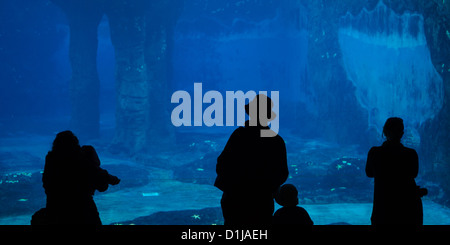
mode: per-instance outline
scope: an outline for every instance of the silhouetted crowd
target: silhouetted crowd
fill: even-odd
[[[313,222],[306,210],[298,205],[298,191],[293,184],[284,184],[288,176],[286,148],[283,138],[279,135],[272,137],[261,137],[261,130],[270,130],[268,123],[276,117],[272,111],[273,103],[269,97],[259,94],[245,107],[250,119],[245,122],[245,126],[237,128],[232,134],[217,161],[216,169],[217,175],[214,185],[223,192],[221,204],[225,225],[279,225],[286,224],[312,226]],[[39,210],[32,216],[31,225],[81,224],[98,226],[102,224],[93,197],[95,190],[102,192],[107,190],[109,185],[117,185],[121,180],[100,167],[100,160],[93,146],[80,146],[78,139],[71,131],[64,131],[57,134],[51,150],[46,157],[42,180],[47,198],[46,207]],[[423,210],[421,197],[427,194],[427,190],[416,185],[415,179],[419,170],[418,156],[415,150],[405,147],[400,143],[404,132],[403,119],[394,117],[387,120],[383,128],[383,134],[386,139],[382,145],[370,148],[365,171],[367,176],[374,179],[374,195],[371,221],[372,225],[397,224],[423,225]],[[274,213],[274,200],[283,207]],[[267,111],[272,117],[261,117],[258,113]],[[267,105],[267,108],[260,108],[259,105]],[[257,111],[252,111],[248,108],[257,108]]]

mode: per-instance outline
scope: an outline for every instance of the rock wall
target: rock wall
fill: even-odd
[[[183,8],[183,1],[177,1],[176,5],[170,1],[112,1],[107,4],[103,1],[68,1],[52,0],[67,13],[71,29],[71,47],[70,56],[73,73],[71,83],[72,115],[74,128],[84,133],[94,136],[98,135],[99,124],[98,99],[98,78],[95,59],[97,41],[96,36],[96,29],[102,15],[106,13],[110,22],[111,37],[116,53],[117,117],[117,129],[113,144],[115,150],[130,153],[149,150],[153,144],[159,144],[161,138],[170,143],[173,138],[173,129],[169,117],[170,104],[166,99],[170,97],[171,63],[173,40],[173,31]],[[358,15],[363,9],[372,10],[379,4],[378,0],[315,1],[299,0],[304,7],[307,15],[307,76],[302,86],[309,92],[303,102],[311,107],[306,110],[299,102],[298,109],[299,120],[303,120],[301,127],[304,132],[314,132],[311,136],[324,138],[342,143],[360,143],[364,148],[377,143],[373,138],[379,138],[379,132],[373,132],[369,130],[371,111],[360,104],[364,94],[358,95],[360,87],[346,68],[345,54],[339,41],[342,16]],[[426,164],[424,170],[437,176],[449,171],[450,154],[447,150],[450,146],[447,130],[450,126],[449,94],[450,90],[450,56],[450,37],[448,21],[450,2],[441,1],[391,0],[382,4],[399,16],[409,12],[422,16],[423,28],[431,62],[436,74],[431,76],[441,76],[443,89],[441,107],[430,108],[423,113],[433,112],[433,116],[426,116],[419,120],[417,131],[420,136],[420,154]],[[247,1],[224,6],[238,13],[245,10],[243,14],[258,16],[268,9],[258,1]],[[193,4],[199,9],[213,12],[217,15],[223,14],[222,2],[201,0],[188,3]],[[250,11],[245,6],[253,3],[256,7]],[[421,93],[423,88],[419,88],[417,93]],[[299,3],[289,2],[293,6]],[[380,125],[381,119],[375,124]]]
[[[361,9],[364,4],[360,1],[315,1],[303,0],[302,2],[307,9],[308,17],[308,31],[309,35],[308,46],[308,87],[311,87],[313,92],[310,99],[315,105],[316,110],[309,116],[311,118],[310,123],[306,122],[303,126],[316,134],[311,137],[319,137],[345,144],[350,143],[360,143],[367,144],[366,139],[360,135],[366,133],[367,127],[367,116],[363,109],[359,106],[354,95],[355,87],[347,77],[343,66],[342,57],[342,53],[338,41],[338,27],[340,17],[345,15],[348,10]]]
[[[342,53],[339,47],[338,39],[340,18],[348,14],[357,15],[364,9],[372,10],[379,4],[378,0],[361,1],[357,0],[337,1],[328,1],[322,0],[316,1],[302,0],[301,2],[307,7],[309,15],[308,19],[310,36],[308,53],[309,77],[317,97],[321,101],[317,115],[327,115],[318,126],[322,127],[325,137],[342,142],[349,141],[358,142],[358,137],[352,138],[351,134],[359,134],[369,128],[367,120],[369,114],[359,104],[355,95],[355,86],[347,77],[344,65]],[[450,172],[450,139],[447,132],[450,127],[450,72],[449,68],[450,58],[450,37],[449,30],[450,2],[446,1],[410,0],[393,0],[382,2],[399,16],[405,13],[415,13],[423,16],[424,33],[432,65],[442,80],[443,93],[441,110],[435,110],[433,117],[429,117],[421,123],[417,130],[420,137],[420,145],[416,148],[419,153],[421,164],[421,175],[426,179],[430,179],[439,182],[445,190],[447,197],[450,193],[450,182],[447,177]],[[359,141],[367,147],[379,143],[373,137],[380,137],[378,133],[369,131],[367,135],[372,135],[368,141]],[[334,93],[336,87],[344,87],[352,92],[345,95],[338,95]],[[346,110],[351,110],[353,114],[349,114]],[[359,109],[359,113],[353,113]]]
[[[338,35],[345,70],[348,78],[356,88],[355,96],[360,106],[365,109],[368,115],[367,121],[369,126],[380,135],[386,119],[395,116],[403,118],[406,127],[404,141],[407,145],[415,148],[419,146],[420,137],[417,131],[423,123],[434,118],[440,112],[443,102],[443,80],[432,63],[424,31],[424,20],[421,14],[408,12],[397,14],[380,1],[373,10],[364,9],[356,15],[347,12],[340,20]]]

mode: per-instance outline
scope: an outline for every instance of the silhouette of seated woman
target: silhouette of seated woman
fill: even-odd
[[[41,215],[38,220],[34,216],[35,224],[57,224],[102,225],[93,197],[95,190],[103,192],[107,190],[109,184],[116,185],[121,181],[115,176],[111,175],[105,170],[100,167],[100,161],[96,152],[92,146],[86,146],[80,147],[77,137],[69,130],[58,133],[53,143],[52,150],[46,155],[44,171],[42,179],[47,199],[45,211],[45,216]]]
[[[276,225],[299,225],[312,226],[313,222],[310,217],[307,211],[303,208],[298,206],[298,192],[295,186],[291,184],[285,184],[281,186],[275,197],[276,202],[283,207],[276,211],[273,217],[273,223]]]
[[[423,214],[421,196],[426,195],[426,189],[422,189],[417,186],[415,180],[418,174],[419,165],[418,160],[418,156],[415,150],[403,146],[400,141],[404,133],[403,119],[394,117],[387,119],[383,129],[383,133],[387,140],[380,146],[371,148],[368,154],[366,166],[366,173],[368,177],[374,178],[374,193],[373,208],[371,222],[373,225],[386,224],[400,224],[421,225],[423,220]]]
[[[276,115],[272,110],[273,104],[270,98],[262,94],[258,94],[250,103],[245,106],[246,113],[250,115],[250,121],[246,121],[244,127],[240,127],[235,130],[230,137],[223,151],[218,158],[216,167],[217,177],[214,185],[218,188],[223,191],[221,203],[224,220],[225,225],[258,224],[270,224],[274,210],[274,194],[280,185],[284,183],[288,175],[286,152],[284,140],[278,135],[274,133],[275,137],[261,137],[261,130],[271,130],[268,126],[269,121],[274,119]],[[266,108],[261,107],[262,100],[266,100]],[[267,117],[271,113],[271,118]]]

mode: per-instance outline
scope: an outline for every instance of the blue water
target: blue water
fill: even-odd
[[[175,126],[170,123],[170,111],[178,105],[169,101],[174,91],[183,90],[191,95],[192,119],[194,124],[194,83],[201,83],[203,92],[217,91],[223,100],[223,124],[226,124],[226,91],[279,92],[277,115],[279,131],[287,146],[289,172],[287,183],[294,183],[299,190],[300,206],[305,204],[316,224],[343,222],[351,224],[369,224],[374,182],[365,176],[364,169],[367,153],[371,146],[382,144],[381,130],[385,120],[392,116],[402,117],[405,122],[404,144],[421,152],[424,125],[437,117],[444,104],[444,82],[440,72],[433,66],[425,34],[423,16],[417,13],[397,13],[381,2],[372,9],[342,15],[335,26],[336,38],[329,41],[327,32],[309,24],[311,16],[306,7],[294,1],[217,1],[185,1],[171,27],[164,31],[171,33],[159,48],[161,55],[168,49],[165,78],[166,91],[153,91],[160,70],[151,70],[155,56],[144,58],[145,65],[137,67],[146,73],[148,87],[139,88],[138,92],[161,95],[158,104],[143,104],[137,111],[155,110],[160,107],[169,110],[147,120],[151,125],[128,118],[117,119],[129,101],[120,100],[117,94],[117,73],[121,64],[111,38],[111,17],[104,13],[98,23],[96,61],[99,84],[99,137],[90,137],[82,132],[74,131],[82,144],[90,144],[97,148],[103,168],[122,179],[122,183],[94,196],[104,224],[129,222],[140,217],[146,217],[161,211],[186,211],[188,220],[201,209],[220,207],[221,192],[213,186],[216,160],[237,124],[231,126]],[[45,0],[0,1],[0,201],[0,224],[28,224],[32,214],[46,204],[41,179],[45,157],[57,132],[73,128],[73,102],[71,86],[72,70],[69,54],[71,29],[66,13],[51,1]],[[447,183],[442,183],[431,174],[435,164],[421,158],[418,184],[429,189],[424,212],[426,224],[449,224],[443,217],[449,217]],[[145,143],[144,150],[135,150],[114,143],[131,141],[139,145],[142,137],[145,142],[157,142],[159,138],[167,138],[170,145]],[[126,129],[132,124],[144,129],[139,137],[120,138],[117,128]],[[352,215],[325,217],[341,207],[353,211]],[[223,222],[219,208],[205,223],[218,224]],[[206,102],[200,97],[202,113],[218,99]],[[153,25],[152,19],[147,19],[147,38],[151,39]],[[330,75],[323,67],[341,71]],[[144,43],[143,52],[150,53],[147,49],[150,44]],[[326,39],[323,50],[315,50]],[[169,219],[164,224],[178,223]]]

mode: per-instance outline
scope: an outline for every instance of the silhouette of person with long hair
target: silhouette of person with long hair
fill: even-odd
[[[426,194],[426,189],[420,188],[416,185],[415,178],[417,177],[419,168],[418,156],[415,150],[410,148],[404,147],[400,142],[404,132],[403,120],[399,117],[388,118],[383,128],[383,134],[387,139],[380,147],[372,147],[369,151],[365,170],[368,177],[374,178],[375,185],[374,192],[373,209],[371,219],[372,225],[387,224],[399,224],[422,225],[423,221],[423,214],[421,197]]]
[[[284,183],[288,176],[286,150],[284,140],[277,134],[273,137],[261,137],[261,130],[269,130],[268,123],[275,118],[276,114],[272,111],[273,103],[270,98],[263,94],[258,94],[250,103],[245,106],[246,113],[250,115],[250,120],[245,122],[245,126],[237,128],[230,137],[223,151],[218,158],[216,167],[217,177],[214,185],[224,192],[221,200],[221,204],[225,225],[258,224],[270,224],[274,210],[274,194],[280,185]],[[261,108],[265,101],[266,108]],[[267,117],[271,113],[271,118]]]
[[[92,146],[86,146],[80,147],[77,137],[69,130],[58,133],[53,143],[52,150],[46,155],[44,171],[42,179],[47,199],[45,211],[45,215],[42,215],[42,210],[38,211],[38,215],[33,215],[34,224],[66,224],[89,225],[102,225],[93,197],[95,190],[103,192],[107,190],[109,184],[116,185],[121,181],[115,176],[111,175],[105,170],[100,167],[100,161],[96,152]]]

